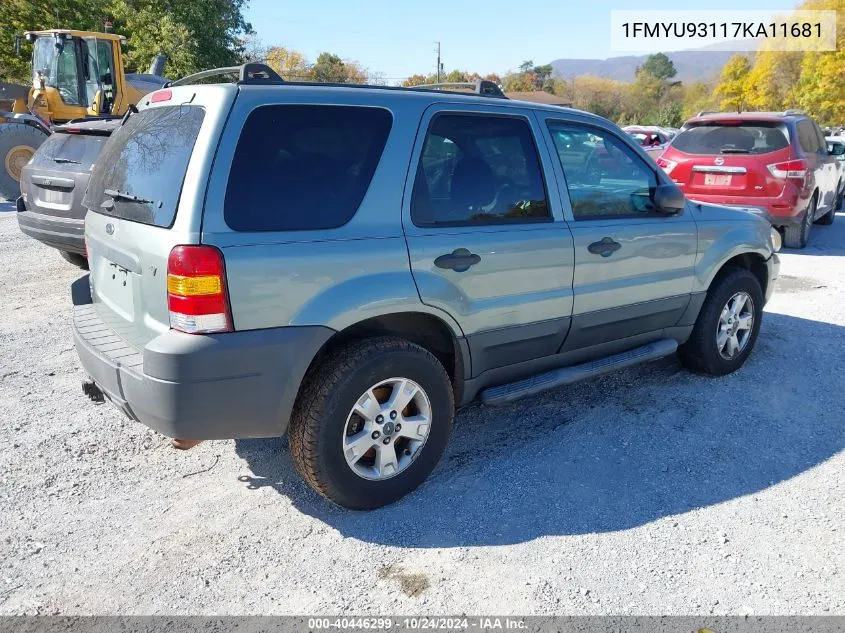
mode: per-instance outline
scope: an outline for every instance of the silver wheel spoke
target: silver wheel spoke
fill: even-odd
[[[720,351],[724,350],[729,338],[729,336],[726,331],[722,330],[724,331],[720,331],[717,337],[717,344]]]
[[[388,444],[376,444],[377,448],[377,454],[375,464],[375,468],[379,477],[388,477],[394,475],[398,470],[398,463],[394,443]]]
[[[381,406],[374,394],[373,389],[369,389],[358,401],[353,409],[368,421],[373,421],[381,411]]]
[[[753,316],[749,314],[744,316],[740,316],[738,320],[738,330],[750,330],[752,326],[753,320]]]
[[[415,440],[421,440],[428,436],[430,421],[427,416],[419,415],[405,418],[401,422],[401,430],[397,432],[397,435]]]
[[[410,381],[403,381],[394,385],[392,394],[385,407],[392,410],[401,411],[407,407],[418,391],[417,385]]]
[[[373,446],[375,442],[372,438],[369,431],[363,431],[354,439],[344,445],[344,451],[348,463],[353,464],[357,463],[364,454]]]
[[[733,358],[736,352],[739,345],[737,338],[735,334],[728,337],[727,346],[726,352],[729,358]]]

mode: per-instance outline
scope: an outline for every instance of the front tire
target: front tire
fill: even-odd
[[[756,341],[762,320],[763,294],[757,278],[747,269],[734,269],[716,278],[710,288],[689,340],[679,348],[679,357],[683,365],[693,371],[714,376],[719,376],[734,372],[742,366],[750,354]]]
[[[290,422],[289,441],[292,458],[297,471],[314,490],[334,503],[352,509],[372,509],[392,503],[415,489],[427,478],[441,457],[451,433],[454,414],[453,392],[449,378],[440,362],[426,349],[398,337],[378,337],[348,344],[326,358],[304,381]]]

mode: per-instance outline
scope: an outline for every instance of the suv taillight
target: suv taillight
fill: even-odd
[[[795,179],[804,181],[807,174],[807,163],[802,159],[796,159],[778,163],[766,165],[768,169],[775,178],[784,179]]]
[[[672,170],[677,166],[677,162],[666,159],[661,156],[656,159],[657,165],[662,168],[667,175],[671,174]]]
[[[223,332],[233,331],[230,307],[226,291],[224,262],[222,252],[213,246],[197,245],[181,245],[173,248],[169,255],[167,271],[167,294],[170,323],[172,329],[193,334]]]

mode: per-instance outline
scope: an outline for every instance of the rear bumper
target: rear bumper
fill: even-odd
[[[17,217],[20,229],[25,234],[51,247],[64,251],[85,255],[84,229],[84,219],[66,218],[45,215],[26,210],[21,198],[18,198],[17,207]]]
[[[312,359],[334,331],[320,326],[279,328],[214,335],[190,335],[172,331],[165,332],[139,349],[128,344],[100,319],[92,302],[87,274],[72,285],[74,343],[84,370],[109,399],[128,416],[167,436],[190,440],[274,437],[284,435],[301,381]]]
[[[802,213],[809,201],[798,197],[794,192],[790,193],[786,191],[782,196],[775,198],[729,196],[719,195],[702,195],[694,194],[686,196],[692,201],[709,204],[714,204],[742,209],[756,214],[766,219],[774,226],[781,226],[796,225],[801,223]]]

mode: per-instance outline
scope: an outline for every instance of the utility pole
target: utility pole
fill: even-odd
[[[437,83],[440,83],[441,73],[441,45],[439,41],[436,44],[437,60],[436,73],[437,79]]]

